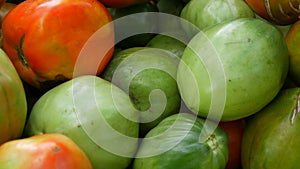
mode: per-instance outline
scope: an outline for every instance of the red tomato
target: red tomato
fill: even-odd
[[[38,88],[48,87],[48,85],[54,82],[61,82],[73,78],[74,67],[81,51],[87,41],[94,33],[112,20],[111,16],[106,7],[99,2],[94,0],[26,0],[19,4],[7,14],[3,21],[2,25],[4,49],[12,61],[22,79],[28,83]],[[96,47],[101,48],[110,44],[111,48],[105,53],[99,53],[95,50],[93,55],[88,55],[83,64],[86,70],[82,69],[83,74],[99,74],[104,68],[109,61],[113,53],[114,34],[113,25],[105,29]],[[95,61],[96,55],[104,55],[101,61]],[[92,68],[97,62],[95,72],[91,72]]]
[[[267,20],[275,23],[278,24],[286,25],[291,24],[297,21],[300,14],[299,6],[300,4],[299,0],[245,0],[254,11],[263,18]]]
[[[121,8],[126,7],[137,4],[141,3],[145,3],[151,1],[149,0],[97,0],[99,1],[105,5],[105,6],[115,8]]]
[[[239,169],[241,166],[241,146],[243,134],[244,130],[246,126],[246,123],[244,119],[242,119],[238,120],[225,122],[220,122],[219,125],[227,132],[228,136],[228,140],[229,140],[228,144],[229,148],[229,157],[226,169]]]
[[[44,134],[11,141],[5,143],[0,146],[0,164],[1,168],[12,169],[92,169],[91,163],[85,153],[69,138],[61,134]]]

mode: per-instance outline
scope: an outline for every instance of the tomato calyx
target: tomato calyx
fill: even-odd
[[[209,148],[210,146],[212,150],[216,150],[219,146],[219,144],[215,135],[213,134],[209,136],[206,140],[206,142],[209,146]]]
[[[29,68],[29,65],[26,57],[25,56],[24,52],[23,51],[23,46],[25,35],[25,34],[21,36],[23,37],[21,37],[19,46],[16,47],[17,55],[22,64],[27,68]]]

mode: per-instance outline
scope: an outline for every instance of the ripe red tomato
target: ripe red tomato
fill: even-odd
[[[267,20],[275,23],[278,24],[286,25],[291,24],[297,21],[300,13],[299,7],[300,3],[299,0],[266,0],[245,0],[249,5],[258,15]]]
[[[97,0],[99,1],[105,5],[105,6],[115,8],[121,8],[126,7],[137,4],[141,3],[145,3],[151,1],[149,0]]]
[[[3,21],[2,25],[4,49],[12,61],[22,79],[28,83],[38,88],[46,88],[51,84],[55,84],[73,78],[74,68],[75,64],[82,49],[87,41],[94,33],[112,20],[111,16],[106,7],[99,2],[94,0],[26,0],[19,4],[7,14]],[[98,48],[102,48],[108,44],[112,46],[107,53],[92,54],[90,53],[86,57],[83,69],[84,74],[99,74],[104,68],[109,61],[113,53],[114,33],[112,26],[106,28],[100,39],[98,44],[94,44]],[[97,64],[94,72],[89,72],[91,66],[95,65],[95,55],[104,55],[99,65]]]
[[[227,132],[228,136],[228,140],[229,140],[228,144],[229,148],[229,157],[228,162],[226,166],[226,169],[239,169],[241,166],[241,146],[243,134],[244,130],[246,126],[246,123],[244,119],[239,119],[239,120],[224,122],[220,122],[219,125]]]
[[[71,139],[64,135],[60,134],[44,134],[11,141],[5,143],[0,146],[0,164],[1,168],[14,169],[92,169],[92,167],[88,157],[86,155]]]

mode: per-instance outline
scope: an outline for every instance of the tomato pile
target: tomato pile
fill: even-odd
[[[300,137],[297,133],[300,129],[299,113],[300,109],[300,41],[299,0],[106,0],[0,0],[1,39],[0,44],[0,104],[0,168],[7,169],[184,169],[299,169],[300,165],[297,161],[300,157]]]

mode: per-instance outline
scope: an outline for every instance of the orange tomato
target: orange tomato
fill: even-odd
[[[300,10],[299,7],[300,3],[299,0],[245,0],[254,11],[263,18],[269,21],[276,23],[276,24],[285,25],[291,24],[297,21],[300,14]]]
[[[224,122],[220,122],[219,125],[227,132],[228,136],[229,156],[228,163],[227,161],[226,169],[240,169],[241,165],[241,146],[244,130],[246,126],[246,123],[244,119],[239,119],[239,120]]]
[[[92,169],[91,163],[86,155],[71,139],[64,135],[60,134],[44,134],[16,140],[14,140],[5,143],[0,146],[0,164],[1,168],[12,169]]]
[[[111,22],[112,18],[105,6],[95,0],[26,0],[19,4],[7,14],[3,21],[2,25],[4,49],[12,61],[22,79],[28,83],[38,88],[48,88],[66,80],[73,78],[74,67],[79,55],[85,44],[93,34],[106,25]],[[91,52],[85,58],[80,70],[83,72],[77,72],[77,75],[86,74],[99,74],[104,68],[109,61],[113,53],[114,34],[113,25],[105,29],[99,37],[93,49],[107,47],[108,43],[111,46],[108,51],[103,49],[106,53]],[[89,67],[97,66],[95,71]],[[99,60],[98,55],[104,56]]]
[[[105,6],[115,8],[121,8],[126,7],[137,4],[141,3],[145,3],[151,1],[149,0],[97,0],[99,1],[105,5]]]

